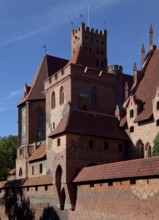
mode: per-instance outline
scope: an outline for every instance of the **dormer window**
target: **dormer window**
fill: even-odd
[[[130,110],[130,118],[133,118],[134,116],[134,110]]]

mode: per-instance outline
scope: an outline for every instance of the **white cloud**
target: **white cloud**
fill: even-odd
[[[30,32],[22,34],[18,36],[12,38],[8,40],[4,41],[0,43],[0,47],[13,43],[17,41],[20,41],[36,35],[42,32],[52,29],[56,27],[60,24],[65,24],[66,22],[70,22],[76,17],[80,15],[83,11],[87,12],[88,6],[88,2],[84,1],[86,0],[81,0],[78,4],[74,1],[70,1],[65,3],[66,4],[60,4],[55,7],[51,8],[50,6],[50,10],[49,10],[42,15],[41,20],[46,22],[42,27],[32,30],[30,30]],[[89,0],[90,11],[91,13],[100,8],[113,6],[113,5],[123,1],[125,0],[91,0],[90,2]],[[0,4],[1,6],[1,2],[0,0]]]
[[[18,91],[10,91],[8,96],[7,97],[7,98],[11,98],[18,95],[22,93],[22,91],[20,90],[16,90]]]

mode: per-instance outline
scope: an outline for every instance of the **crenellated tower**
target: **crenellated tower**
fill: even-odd
[[[95,63],[94,62],[94,66],[103,68],[106,67],[107,67],[107,31],[105,30],[101,31],[88,27],[86,27],[84,23],[81,23],[80,27],[77,29],[72,31],[71,36],[71,46],[72,54],[74,54],[78,48],[83,47],[83,48],[88,56],[92,57]]]

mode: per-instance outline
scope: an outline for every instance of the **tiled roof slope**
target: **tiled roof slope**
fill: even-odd
[[[152,115],[152,100],[155,96],[156,92],[156,87],[158,87],[159,85],[159,62],[158,64],[159,58],[159,49],[156,49],[152,55],[152,56],[146,68],[141,80],[140,81],[134,94],[133,94],[137,100],[141,100],[143,104],[143,109],[141,113],[139,114],[135,120],[135,122],[138,122],[143,121],[149,119]]]
[[[73,182],[78,183],[82,182],[97,181],[111,180],[120,179],[127,179],[131,178],[144,177],[159,176],[159,157],[151,157],[153,158],[142,159],[132,160],[107,164],[89,167],[83,168],[81,171],[74,180]]]
[[[55,136],[64,132],[81,134],[83,135],[96,136],[109,138],[126,140],[127,138],[126,133],[125,135],[124,131],[119,128],[119,122],[116,117],[115,117],[108,115],[101,114],[78,110],[70,110],[70,112],[66,115],[64,117],[59,124],[52,134],[51,133],[49,137]]]
[[[44,81],[49,77],[62,68],[67,64],[68,60],[63,59],[47,55],[46,55],[42,61],[42,62],[33,79],[31,84],[30,89],[26,97],[23,97],[19,103],[17,104],[19,105],[23,103],[27,100],[34,100],[45,99],[45,97],[43,93],[40,92],[44,91]]]
[[[44,145],[40,145],[42,146],[38,147],[28,159],[28,161],[33,161],[41,159],[45,157],[46,155],[46,146]]]
[[[82,47],[78,47],[80,48],[77,48],[75,52],[73,54],[71,58],[68,63],[69,64],[76,64],[84,66],[92,67],[96,67],[95,65],[96,61],[94,57],[90,56],[87,55],[84,48]]]
[[[13,180],[5,182],[0,182],[1,184],[0,183],[0,188],[7,188],[22,187],[36,186],[51,185],[52,183],[52,176],[48,176],[50,175],[46,176],[34,177],[33,178],[21,179]]]

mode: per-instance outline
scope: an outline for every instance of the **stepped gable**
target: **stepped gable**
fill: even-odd
[[[159,59],[159,49],[156,49],[153,54],[143,74],[142,78],[139,83],[134,94],[133,94],[137,100],[138,100],[142,101],[143,105],[143,109],[142,111],[137,117],[134,122],[139,122],[150,119],[153,113],[152,106],[152,99],[155,97],[156,93],[156,87],[158,87],[159,83],[159,67],[158,63]]]
[[[47,78],[51,76],[56,72],[62,68],[67,64],[68,60],[63,59],[47,55],[43,58],[43,59],[38,70],[37,71],[34,78],[33,79],[31,85],[27,91],[28,91],[26,95],[24,95],[20,102],[19,101],[18,106],[22,104],[26,101],[31,100],[38,100],[45,99],[45,95],[41,92],[44,91],[44,82]]]
[[[28,159],[27,161],[30,161],[28,162],[38,160],[46,157],[46,145],[42,145],[36,149]]]
[[[127,136],[125,132],[119,128],[119,122],[116,117],[113,117],[113,116],[96,113],[78,110],[70,110],[70,112],[66,115],[64,117],[61,121],[57,127],[49,136],[50,137],[56,136],[63,133],[74,133],[84,135],[95,136],[109,138],[125,140],[127,140]]]
[[[140,159],[121,162],[112,163],[88,167],[83,168],[74,180],[73,182],[76,183],[88,182],[95,181],[104,181],[109,180],[124,179],[137,178],[142,177],[146,177],[159,176],[159,157],[154,157],[152,158]]]

